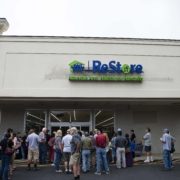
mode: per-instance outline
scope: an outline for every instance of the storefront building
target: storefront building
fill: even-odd
[[[31,37],[9,36],[0,36],[0,134],[2,135],[8,127],[12,127],[15,131],[23,133],[34,127],[39,132],[45,125],[51,132],[60,128],[64,131],[68,128],[74,126],[83,131],[88,131],[98,128],[103,128],[107,133],[111,134],[119,128],[123,129],[123,133],[129,133],[131,129],[134,129],[137,136],[137,140],[141,141],[147,127],[151,127],[153,142],[153,152],[157,153],[161,153],[161,144],[159,138],[161,137],[163,128],[168,128],[172,134],[177,139],[176,144],[176,152],[180,153],[180,144],[178,140],[180,134],[180,41],[172,40],[129,39],[111,38],[92,38],[70,37]]]

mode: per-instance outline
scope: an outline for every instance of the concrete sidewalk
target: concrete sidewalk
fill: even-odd
[[[154,162],[150,164],[159,164],[163,163],[162,156],[162,154],[155,154],[154,156],[153,154]],[[134,162],[135,165],[142,164],[144,164],[144,161],[146,157],[144,156],[146,155],[143,155],[139,157],[135,157]],[[15,163],[17,167],[22,166],[26,166],[26,164],[27,160],[15,160]],[[177,163],[180,163],[180,154],[177,153],[173,155],[173,161]],[[47,165],[41,165],[44,166],[50,166],[50,164],[45,164]]]
[[[90,172],[85,174],[81,174],[81,180],[110,180],[108,179],[117,180],[121,179],[126,180],[179,180],[180,178],[180,164],[176,164],[174,169],[170,171],[162,171],[162,165],[156,164],[149,165],[145,164],[147,165],[139,165],[129,168],[122,169],[118,169],[113,165],[110,166],[110,173],[109,175],[103,174],[99,176],[100,175],[94,175],[95,169]],[[72,174],[58,173],[56,173],[54,167],[40,167],[40,171],[27,171],[24,167],[20,167],[15,170],[13,177],[13,180],[60,180],[58,179],[67,180],[72,180],[74,179]]]

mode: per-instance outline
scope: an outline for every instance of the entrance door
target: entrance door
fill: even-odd
[[[57,124],[55,123],[51,123],[51,129],[50,127],[51,133],[54,132],[55,132],[60,129],[62,130],[62,134],[65,135],[68,129],[72,127],[76,127],[79,131],[88,132],[90,131],[90,127],[89,123],[84,123],[80,125],[79,123],[69,123],[69,125],[66,123]]]
[[[61,129],[63,133],[63,135],[66,134],[67,129],[72,128],[70,127],[75,127],[79,130],[81,131],[85,131],[89,132],[92,128],[92,122],[91,115],[91,111],[87,110],[53,110],[49,112],[49,129],[51,130],[51,134],[54,131],[58,131],[56,130]]]

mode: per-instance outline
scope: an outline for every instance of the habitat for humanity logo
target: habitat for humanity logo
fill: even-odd
[[[69,65],[71,70],[71,74],[70,75],[69,80],[76,81],[123,81],[142,81],[143,79],[141,75],[143,72],[143,66],[140,64],[129,64],[131,65],[126,64],[122,64],[118,61],[113,60],[108,63],[102,63],[101,61],[97,60],[89,61],[88,60],[88,64],[85,68],[85,64],[76,60],[73,60]]]
[[[69,65],[72,73],[73,72],[82,72],[84,69],[84,63],[82,63],[76,60],[72,61]]]

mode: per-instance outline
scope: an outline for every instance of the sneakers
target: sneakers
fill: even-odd
[[[68,173],[71,174],[72,174],[72,170],[69,170]]]
[[[97,175],[101,175],[101,172],[96,172],[93,174]],[[111,173],[108,171],[103,172],[107,175],[109,175]]]
[[[101,175],[101,172],[96,172],[93,174],[97,175]]]
[[[56,170],[56,173],[62,173],[62,170]]]
[[[79,175],[75,177],[74,176],[74,180],[80,180],[80,175]]]
[[[65,172],[67,175],[69,173],[68,169],[66,169]]]
[[[148,155],[146,159],[144,162],[146,163],[150,163],[150,157]]]
[[[152,156],[150,158],[151,163],[152,162],[154,161],[154,160]]]
[[[150,160],[147,159],[143,162],[147,163],[150,163]]]

